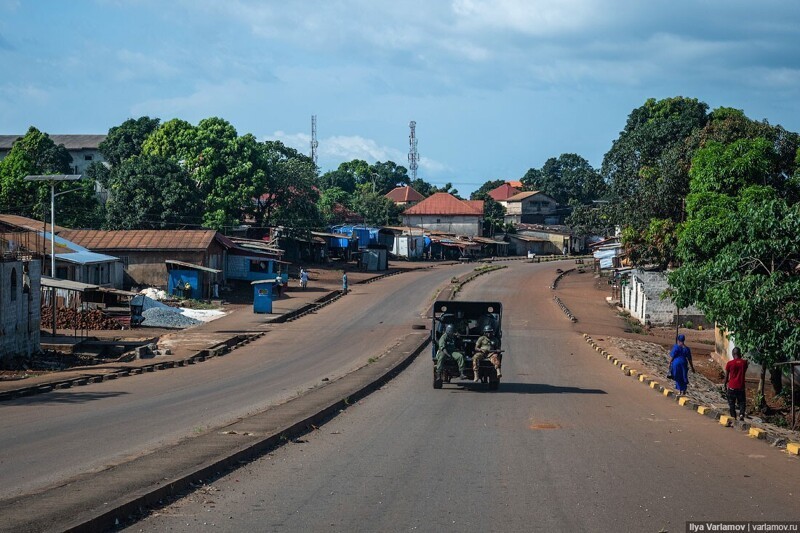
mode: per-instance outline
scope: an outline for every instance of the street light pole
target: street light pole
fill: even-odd
[[[82,176],[78,174],[66,175],[50,174],[52,175],[29,175],[24,178],[25,181],[49,181],[51,190],[51,226],[50,230],[51,236],[51,270],[50,274],[52,278],[56,278],[55,263],[55,239],[54,235],[55,229],[55,193],[54,189],[56,181],[78,181]],[[51,293],[52,327],[54,337],[57,331],[56,291],[55,287],[53,287]]]

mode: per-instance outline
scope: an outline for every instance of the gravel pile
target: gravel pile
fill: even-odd
[[[163,328],[184,328],[202,323],[201,321],[182,315],[179,309],[169,308],[153,307],[142,312],[144,319],[143,326]]]

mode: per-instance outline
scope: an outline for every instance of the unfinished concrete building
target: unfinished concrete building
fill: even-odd
[[[15,357],[29,357],[40,350],[40,305],[41,297],[40,290],[41,260],[7,249],[0,250],[0,365]]]

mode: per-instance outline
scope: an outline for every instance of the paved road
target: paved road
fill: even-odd
[[[70,476],[103,468],[225,423],[283,401],[319,384],[323,378],[333,379],[364,364],[406,334],[431,302],[431,293],[454,276],[468,271],[475,267],[459,265],[403,274],[366,285],[354,286],[349,295],[321,310],[315,316],[276,326],[262,338],[222,358],[216,358],[200,364],[4,402],[0,406],[0,499],[26,493],[61,481]]]
[[[504,346],[508,349],[500,391],[492,393],[468,385],[432,390],[430,360],[422,356],[398,378],[307,437],[307,442],[291,443],[132,525],[130,531],[682,531],[687,520],[800,520],[799,461],[668,401],[620,373],[588,347],[551,299],[552,266],[515,264],[510,269],[484,276],[467,286],[462,299],[501,299],[505,306]]]

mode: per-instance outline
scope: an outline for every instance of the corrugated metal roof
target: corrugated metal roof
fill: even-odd
[[[525,191],[517,194],[506,199],[507,202],[516,202],[521,201],[535,195],[539,195],[540,194],[551,199],[553,198],[545,194],[540,191]]]
[[[482,201],[468,201],[460,200],[449,193],[441,192],[432,195],[421,202],[405,210],[402,215],[452,215],[483,216]],[[481,207],[477,208],[477,202],[480,202]]]
[[[56,256],[57,260],[69,262],[82,265],[102,263],[115,262],[119,261],[120,259],[116,257],[88,251],[80,251],[72,253],[57,253]]]
[[[99,145],[108,136],[104,134],[66,134],[64,135],[56,134],[49,136],[56,146],[62,145],[69,150],[92,149],[98,149]],[[0,135],[0,149],[10,150],[16,140],[25,135]]]
[[[424,200],[424,196],[410,186],[398,186],[384,196],[395,202],[418,202]]]
[[[44,287],[76,291],[83,292],[89,290],[98,290],[100,287],[96,285],[87,284],[79,282],[61,279],[53,278],[45,276],[41,276],[41,286]]]
[[[221,273],[221,270],[211,268],[191,263],[175,260],[171,260],[166,260],[164,262],[171,265],[175,265],[203,271],[213,273]]]
[[[91,230],[67,230],[59,235],[90,250],[206,250],[214,239],[216,234],[216,230],[119,230],[113,231]]]
[[[48,232],[50,231],[50,223],[45,224],[41,221],[17,215],[4,214],[0,214],[0,222],[12,227],[36,231],[42,231],[43,229]],[[68,228],[56,225],[56,235]]]

